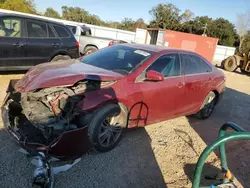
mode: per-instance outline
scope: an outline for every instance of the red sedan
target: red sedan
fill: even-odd
[[[103,152],[113,149],[120,141],[123,129],[141,126],[181,116],[193,114],[199,114],[202,119],[208,118],[211,114],[225,89],[225,77],[222,71],[217,69],[201,56],[193,52],[148,45],[126,44],[118,44],[96,52],[79,60],[70,60],[53,63],[41,64],[31,69],[22,79],[18,80],[16,84],[12,81],[9,87],[7,96],[2,107],[2,115],[5,126],[9,132],[21,146],[28,150],[39,151],[58,158],[81,156],[88,148],[90,142],[96,150]]]

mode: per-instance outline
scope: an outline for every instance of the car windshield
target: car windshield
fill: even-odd
[[[81,62],[94,66],[120,73],[120,74],[127,75],[135,69],[140,65],[153,54],[155,53],[155,52],[144,50],[139,49],[131,47],[120,45],[116,45],[109,47],[105,48],[87,56],[83,57],[81,60]]]

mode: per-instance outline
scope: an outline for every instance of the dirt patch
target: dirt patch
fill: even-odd
[[[222,124],[229,121],[235,122],[250,132],[249,121],[250,123],[250,86],[249,88],[250,79],[248,76],[225,72],[227,79],[227,88],[224,98],[217,107],[212,117],[204,121],[198,120],[192,117],[183,117],[149,126],[145,128],[126,131],[122,140],[118,147],[107,153],[101,153],[91,152],[83,157],[80,163],[67,172],[59,174],[56,178],[56,187],[117,187],[167,187],[171,188],[184,187],[191,187],[191,181],[194,169],[199,156],[206,146],[217,138],[219,129]],[[18,148],[3,130],[2,123],[0,123],[0,183],[2,187],[31,187],[30,180],[32,176],[32,167],[26,159],[24,155],[18,152]],[[227,150],[230,169],[245,187],[249,187],[250,183],[250,158],[249,160],[250,151],[249,142],[235,142],[227,146]],[[212,154],[206,164],[205,171],[205,175],[213,175],[217,173],[220,163],[215,154]],[[5,91],[10,79],[19,79],[22,75],[0,75],[0,103],[2,103],[5,95]],[[212,183],[202,179],[202,183],[209,185]]]

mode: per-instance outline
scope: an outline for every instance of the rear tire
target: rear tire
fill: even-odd
[[[84,55],[86,56],[98,50],[96,47],[92,46],[89,46],[85,48]]]
[[[67,60],[71,59],[71,57],[67,55],[59,55],[55,56],[54,58],[52,58],[51,62],[55,62],[61,60]]]
[[[126,112],[117,104],[109,104],[104,106],[96,112],[95,113],[89,125],[88,130],[89,138],[93,145],[96,150],[100,152],[107,152],[115,148],[121,139],[122,135],[122,128],[127,126],[126,125]]]
[[[238,68],[237,62],[235,58],[236,57],[231,56],[229,57],[224,61],[223,66],[223,67],[226,71],[233,72]]]
[[[206,119],[211,116],[212,113],[214,109],[216,104],[217,98],[216,94],[212,91],[205,97],[207,98],[205,98],[203,103],[202,106],[201,110],[197,113],[197,114],[199,118],[204,120],[205,119]]]

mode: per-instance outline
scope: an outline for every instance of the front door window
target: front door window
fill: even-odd
[[[2,18],[4,19],[0,19],[0,37],[21,37],[21,24],[20,20],[13,18]]]

